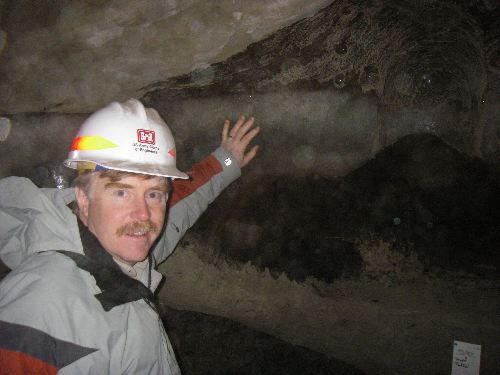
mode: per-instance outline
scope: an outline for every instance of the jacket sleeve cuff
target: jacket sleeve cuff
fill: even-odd
[[[222,173],[223,179],[221,182],[221,186],[223,190],[225,188],[241,176],[241,169],[233,155],[223,147],[221,146],[211,154],[216,158],[220,164],[222,168]]]

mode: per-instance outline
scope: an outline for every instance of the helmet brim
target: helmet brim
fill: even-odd
[[[105,161],[101,160],[98,162],[93,160],[83,159],[79,160],[71,159],[66,159],[63,164],[70,168],[76,169],[78,162],[89,162],[97,164],[107,169],[133,173],[165,177],[176,179],[189,179],[190,177],[185,173],[172,166],[162,166],[151,164],[132,163],[129,161]]]

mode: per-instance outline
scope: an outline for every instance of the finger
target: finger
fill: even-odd
[[[243,161],[241,167],[243,167],[247,165],[256,155],[258,150],[259,150],[259,146],[258,145],[254,145],[251,150],[244,156]]]
[[[245,121],[245,117],[244,116],[240,116],[233,128],[232,128],[230,132],[230,136],[235,137],[236,134],[244,122]]]
[[[247,133],[248,129],[252,127],[254,123],[255,119],[252,117],[250,117],[241,127],[238,132],[237,136],[240,138],[243,138],[246,133]]]
[[[253,140],[260,131],[261,129],[260,127],[256,127],[244,135],[240,141],[243,147],[246,148],[249,143]]]
[[[229,131],[230,124],[229,120],[226,119],[224,122],[222,133],[222,140],[225,141],[227,140]]]

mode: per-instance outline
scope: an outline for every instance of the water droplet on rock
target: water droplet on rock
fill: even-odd
[[[347,53],[347,46],[345,42],[340,42],[342,43],[337,44],[335,48],[335,52],[338,54],[342,55]]]
[[[344,74],[338,74],[334,79],[334,86],[337,88],[341,88],[345,87],[346,83],[346,79]]]

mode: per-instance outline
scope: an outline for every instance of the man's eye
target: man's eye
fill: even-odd
[[[166,195],[162,192],[150,192],[149,194],[149,198],[156,200],[163,200],[165,196]]]
[[[115,196],[120,197],[125,197],[127,193],[125,190],[116,190],[114,193]]]

